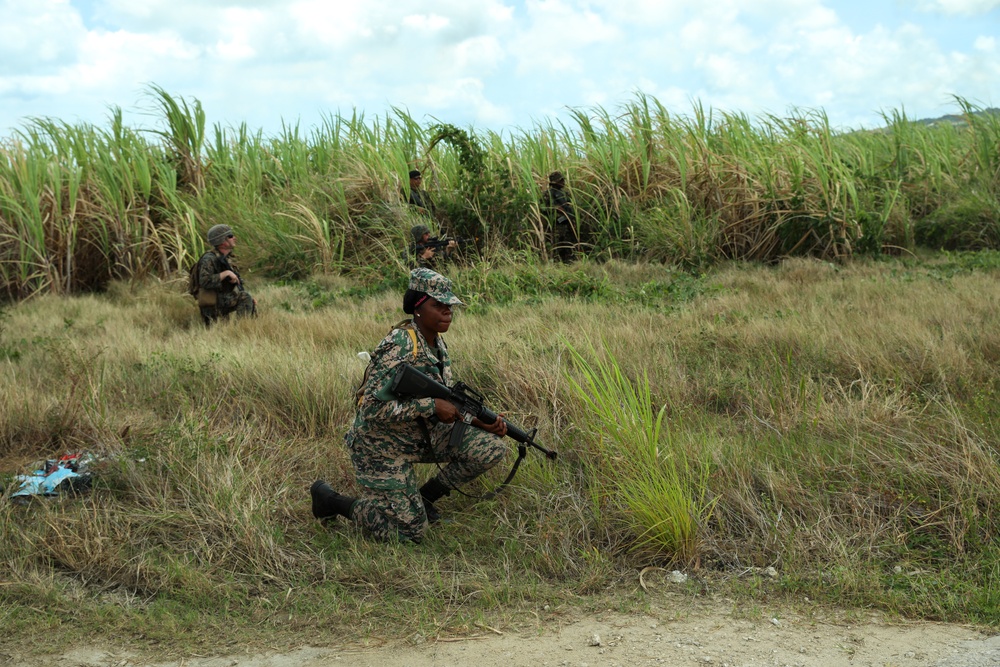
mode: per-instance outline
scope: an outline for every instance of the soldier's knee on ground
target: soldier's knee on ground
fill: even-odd
[[[372,536],[381,541],[390,542],[409,542],[420,543],[423,537],[428,524],[426,514],[422,512],[419,518],[412,518],[407,521],[403,521],[391,519],[379,523],[374,527],[369,528]]]
[[[199,309],[202,320],[206,327],[210,326],[218,317],[217,309],[214,305],[210,307],[200,307]]]
[[[423,502],[418,491],[414,489],[410,492],[406,490],[381,490],[369,489],[366,497],[355,504],[353,510],[353,519],[370,533],[376,539],[387,542],[404,541],[420,542],[424,534],[427,524]]]

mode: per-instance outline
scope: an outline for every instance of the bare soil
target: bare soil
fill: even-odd
[[[810,667],[846,665],[862,667],[981,667],[1000,665],[1000,637],[991,638],[977,628],[945,623],[890,621],[882,614],[825,609],[806,602],[794,610],[742,605],[725,600],[705,601],[679,595],[664,595],[643,614],[628,615],[610,611],[575,615],[572,619],[539,609],[535,625],[514,632],[478,626],[478,634],[463,638],[427,638],[417,635],[375,645],[276,647],[256,647],[224,655],[160,654],[132,647],[91,645],[56,654],[45,654],[42,645],[0,650],[0,665],[39,667],[326,667],[339,665],[365,667],[441,667],[455,665],[481,667],[616,667],[676,665],[735,667],[764,665]]]

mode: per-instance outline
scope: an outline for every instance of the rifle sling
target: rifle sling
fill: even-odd
[[[505,480],[494,490],[482,496],[482,500],[490,500],[496,497],[513,479],[519,467],[519,466],[526,456],[527,452],[527,446],[522,443],[518,443],[518,456],[513,466]]]

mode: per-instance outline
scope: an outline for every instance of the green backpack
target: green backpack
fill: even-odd
[[[189,271],[189,278],[187,288],[187,293],[194,297],[197,302],[199,307],[209,307],[217,305],[217,292],[208,290],[201,289],[199,283],[199,267],[201,258],[192,265]]]

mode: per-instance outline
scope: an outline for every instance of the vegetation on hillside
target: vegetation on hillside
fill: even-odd
[[[23,506],[0,502],[0,620],[13,640],[60,628],[63,638],[95,630],[160,642],[191,635],[215,642],[251,636],[262,626],[298,635],[318,625],[343,637],[464,634],[474,627],[515,625],[526,609],[550,619],[580,594],[609,596],[625,606],[641,606],[655,572],[676,567],[695,573],[687,592],[758,600],[776,596],[878,608],[918,617],[998,624],[1000,359],[1000,118],[958,99],[966,123],[927,125],[890,112],[884,131],[834,132],[821,112],[755,119],[696,108],[690,117],[675,116],[643,94],[617,111],[577,110],[574,127],[543,125],[518,133],[477,133],[442,123],[424,128],[399,110],[383,118],[329,116],[318,128],[285,127],[277,138],[246,128],[209,127],[200,104],[152,87],[160,125],[151,131],[126,127],[116,109],[106,129],[35,119],[0,147],[0,482],[8,487],[31,460],[81,448],[104,457],[91,493]],[[466,262],[448,269],[467,305],[448,336],[459,376],[561,453],[556,466],[533,456],[506,492],[485,503],[454,493],[443,506],[449,517],[417,548],[373,543],[344,522],[322,527],[310,515],[307,488],[317,476],[356,492],[342,440],[362,367],[357,358],[397,322],[406,273],[401,253],[418,218],[402,203],[408,169],[421,168],[448,232],[474,239]],[[203,329],[181,277],[216,222],[238,229],[242,265],[262,306],[260,317]],[[548,263],[537,201],[549,171],[565,172],[590,252],[573,265]],[[497,469],[473,497],[507,474]]]
[[[593,258],[649,259],[697,269],[723,259],[773,260],[794,254],[834,259],[928,247],[956,249],[996,248],[1000,242],[1000,118],[957,98],[965,124],[923,125],[895,111],[886,115],[886,131],[834,132],[821,111],[755,118],[696,107],[687,118],[668,112],[656,99],[643,94],[614,112],[599,108],[573,111],[575,126],[543,124],[520,131],[475,133],[444,124],[423,127],[399,109],[382,118],[328,116],[318,128],[287,126],[273,138],[246,126],[209,128],[200,102],[177,99],[155,85],[148,92],[160,118],[154,130],[125,127],[120,110],[113,111],[107,128],[34,119],[0,147],[0,293],[19,299],[39,292],[70,293],[103,289],[111,280],[173,275],[203,249],[203,233],[215,222],[239,226],[247,263],[272,278],[295,279],[316,273],[353,274],[359,281],[377,280],[398,263],[414,215],[401,204],[408,169],[421,168],[449,233],[477,239],[473,253],[494,262],[544,254],[544,226],[536,203],[549,171],[566,173],[584,237]]]

